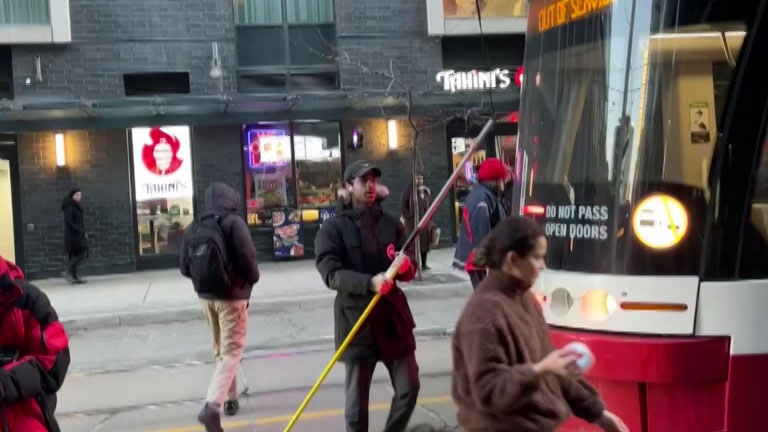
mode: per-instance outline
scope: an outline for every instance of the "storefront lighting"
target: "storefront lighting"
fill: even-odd
[[[388,139],[389,149],[392,150],[396,150],[398,147],[398,138],[397,121],[392,119],[387,120]]]
[[[65,141],[63,133],[55,133],[55,146],[56,162],[58,167],[62,167],[66,165],[66,158],[65,154],[66,152],[65,145]]]

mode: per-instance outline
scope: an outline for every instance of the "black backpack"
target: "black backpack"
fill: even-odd
[[[227,243],[219,222],[225,218],[215,214],[206,214],[197,219],[187,228],[185,250],[181,252],[187,255],[189,274],[193,282],[196,291],[200,293],[213,293],[220,292],[228,287],[230,282],[230,272],[231,268],[227,250]]]

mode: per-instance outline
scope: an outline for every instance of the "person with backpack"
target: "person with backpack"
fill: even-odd
[[[204,195],[205,211],[185,230],[180,249],[180,270],[183,275],[191,279],[207,319],[211,335],[216,367],[210,382],[205,404],[198,416],[198,421],[205,426],[206,432],[222,432],[220,413],[222,406],[226,415],[235,415],[239,409],[236,381],[238,368],[244,351],[247,333],[247,310],[253,286],[259,279],[257,253],[247,225],[241,216],[237,214],[240,196],[232,187],[220,182],[215,182],[207,188]]]
[[[472,265],[474,250],[497,224],[507,216],[501,198],[511,171],[498,158],[487,158],[480,166],[478,172],[478,179],[479,183],[475,185],[465,200],[462,212],[462,228],[459,232],[459,236],[453,261],[453,267],[467,271],[474,290],[485,275],[487,270]]]

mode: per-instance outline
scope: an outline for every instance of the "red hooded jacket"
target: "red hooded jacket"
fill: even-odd
[[[21,269],[0,257],[0,366],[0,432],[60,432],[59,427],[54,417],[57,400],[56,393],[63,383],[70,361],[67,335],[46,295],[35,286],[25,281]]]

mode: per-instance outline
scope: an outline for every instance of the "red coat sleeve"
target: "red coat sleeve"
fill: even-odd
[[[3,401],[10,402],[56,393],[62,385],[70,362],[67,334],[45,294],[29,283],[21,282],[24,294],[18,306],[21,313],[24,330],[24,347],[18,360],[3,367],[0,371],[0,385]]]

